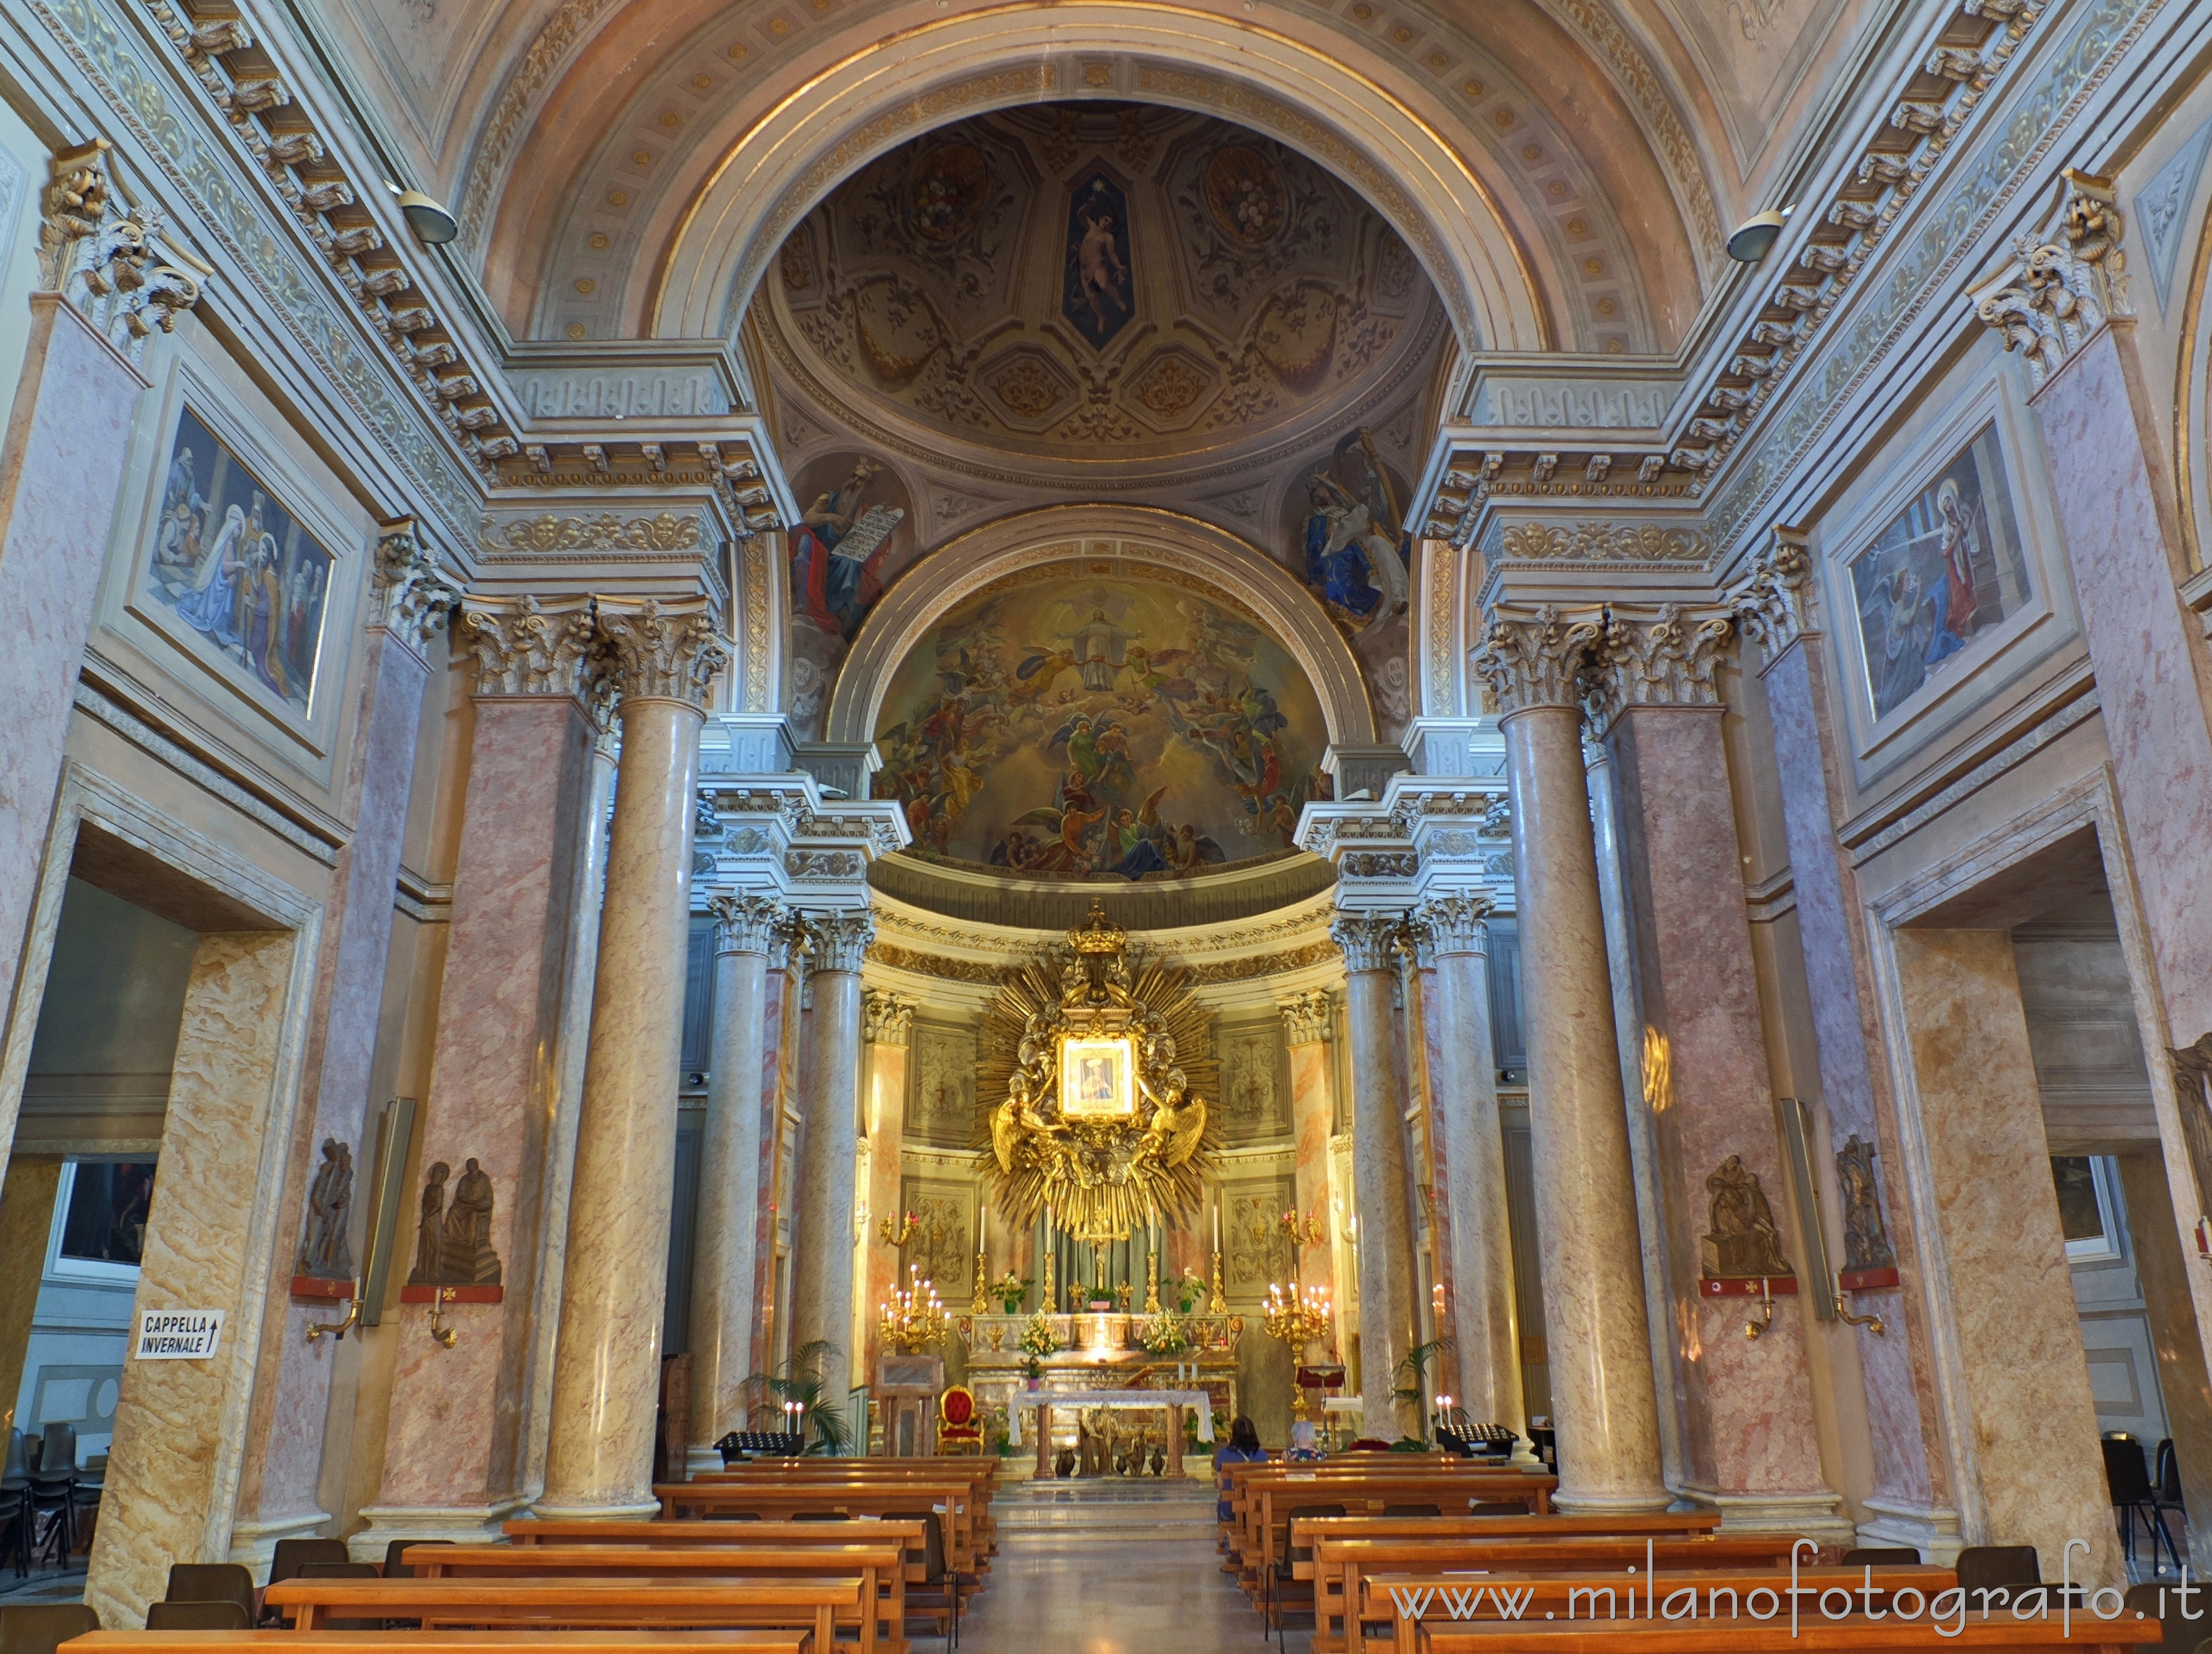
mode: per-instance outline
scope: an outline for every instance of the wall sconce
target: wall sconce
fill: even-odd
[[[1886,1324],[1879,1315],[1861,1316],[1851,1313],[1849,1308],[1848,1294],[1838,1280],[1832,1300],[1838,1319],[1846,1325],[1855,1327],[1866,1326],[1877,1335],[1886,1335]]]
[[[455,1300],[455,1290],[448,1286],[434,1288],[431,1302],[429,1332],[433,1340],[443,1348],[453,1349],[457,1341],[458,1332],[456,1328],[441,1323],[441,1306]]]
[[[337,1323],[310,1323],[307,1329],[307,1340],[312,1346],[325,1335],[331,1335],[337,1341],[342,1341],[347,1331],[362,1320],[363,1301],[361,1278],[357,1275],[354,1280],[354,1290],[343,1318]]]
[[[1774,1305],[1769,1278],[1761,1277],[1760,1283],[1761,1318],[1755,1322],[1747,1322],[1746,1325],[1746,1338],[1755,1341],[1771,1326],[1774,1312]]]

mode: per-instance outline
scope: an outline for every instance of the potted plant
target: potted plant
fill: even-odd
[[[1179,1313],[1187,1316],[1191,1314],[1202,1296],[1205,1289],[1204,1279],[1195,1268],[1186,1268],[1175,1283],[1179,1302]]]
[[[1040,1309],[1032,1315],[1024,1327],[1018,1346],[1028,1357],[1023,1369],[1030,1390],[1038,1388],[1044,1371],[1042,1359],[1057,1352],[1060,1348],[1056,1330],[1051,1317]]]
[[[989,1292],[1001,1302],[1003,1313],[1008,1316],[1018,1314],[1025,1301],[1028,1290],[1033,1284],[1033,1278],[1019,1277],[1010,1268],[1003,1276],[990,1285]]]
[[[1024,1363],[1023,1368],[1028,1390],[1036,1391],[1040,1388],[1045,1368],[1036,1355],[1031,1354]]]
[[[1153,1355],[1170,1356],[1179,1353],[1188,1346],[1183,1325],[1171,1312],[1145,1318],[1140,1329],[1140,1345],[1145,1351]]]

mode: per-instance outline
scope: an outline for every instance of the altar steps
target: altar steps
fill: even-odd
[[[1001,1545],[1018,1538],[1033,1543],[1129,1542],[1166,1544],[1195,1540],[1211,1545],[1216,1533],[1212,1494],[1207,1482],[1193,1479],[1174,1481],[1149,1478],[1102,1478],[1021,1483],[1005,1487],[994,1502],[994,1513]]]

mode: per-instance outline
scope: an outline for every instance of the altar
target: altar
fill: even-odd
[[[1195,1413],[1198,1439],[1210,1441],[1212,1438],[1212,1396],[1205,1390],[1070,1389],[1017,1392],[1008,1405],[1012,1444],[1022,1444],[1021,1414],[1025,1411],[1036,1411],[1036,1475],[1040,1479],[1052,1477],[1052,1410],[1056,1405],[1087,1409],[1164,1409],[1165,1416],[1163,1442],[1167,1476],[1179,1478],[1182,1474],[1183,1414],[1187,1408]]]

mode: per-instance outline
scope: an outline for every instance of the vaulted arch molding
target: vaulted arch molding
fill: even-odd
[[[1419,257],[1444,301],[1463,350],[1539,350],[1553,348],[1559,334],[1538,270],[1486,184],[1438,129],[1364,69],[1255,24],[1149,1],[1089,0],[1047,10],[1007,7],[946,18],[842,59],[793,92],[741,137],[682,214],[647,305],[651,334],[690,337],[733,335],[761,277],[792,227],[851,172],[929,128],[975,112],[1053,99],[1131,98],[1218,115],[1270,133],[1337,173],[1364,193]],[[1085,73],[1097,63],[1121,67],[1104,78]]]
[[[1155,567],[1192,575],[1241,601],[1267,627],[1304,671],[1319,701],[1330,741],[1335,747],[1371,747],[1376,740],[1373,709],[1355,656],[1312,597],[1279,562],[1240,538],[1204,522],[1169,511],[1133,507],[1082,505],[1049,508],[1010,516],[961,535],[921,560],[890,587],[855,635],[832,691],[823,733],[830,744],[858,745],[872,740],[883,701],[896,672],[941,617],[990,582],[1020,570],[1089,557]]]

